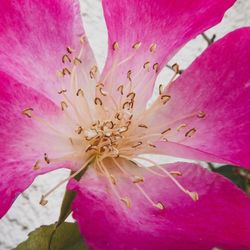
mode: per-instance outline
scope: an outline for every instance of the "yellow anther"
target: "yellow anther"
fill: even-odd
[[[190,129],[185,135],[187,137],[192,137],[195,133],[197,130],[194,128]]]
[[[187,191],[187,195],[188,193],[189,195],[194,201],[198,201],[199,200],[199,196],[197,192],[193,192]]]
[[[178,171],[170,171],[169,173],[173,176],[182,176],[182,173]]]
[[[161,101],[162,99],[164,106],[171,98],[171,96],[167,95],[162,95],[161,97]]]
[[[150,62],[148,61],[146,61],[143,66],[143,68],[149,71],[150,67]]]
[[[86,37],[85,36],[81,36],[80,39],[80,43],[83,45],[86,41]]]
[[[141,46],[141,42],[137,42],[131,47],[134,49],[139,49]]]
[[[124,202],[125,205],[129,208],[131,208],[132,204],[130,199],[128,197],[125,197],[121,198],[121,201]]]
[[[84,93],[82,89],[78,89],[76,93],[76,96],[84,96]]]
[[[71,71],[67,68],[63,68],[62,72],[63,76],[67,75],[71,75]]]
[[[75,57],[73,61],[74,65],[76,65],[76,66],[82,63],[82,62],[79,58]]]
[[[179,132],[184,128],[187,127],[187,124],[180,124],[177,128],[176,130]]]
[[[98,71],[98,68],[95,64],[91,69],[89,73],[91,79],[95,79],[96,77],[96,75]]]
[[[68,105],[65,101],[61,101],[61,108],[63,112],[67,107],[68,109]]]
[[[48,203],[48,199],[47,201],[43,195],[42,195],[41,199],[39,203],[40,203],[40,205],[44,206]]]
[[[179,65],[176,63],[171,66],[172,70],[176,73],[179,73],[180,71]]]
[[[118,49],[119,49],[119,45],[118,42],[114,42],[112,46],[112,47],[114,51]]]
[[[133,179],[133,183],[137,183],[144,182],[144,177],[142,176],[134,176]]]
[[[150,46],[150,52],[153,53],[156,51],[157,45],[158,44],[152,43]]]
[[[66,54],[64,56],[63,54],[62,61],[64,63],[68,61],[69,62],[71,62],[71,61],[70,57]]]
[[[155,207],[161,210],[163,210],[165,208],[163,204],[164,203],[159,202],[153,206],[155,206]]]
[[[157,74],[159,70],[159,63],[155,63],[153,66],[153,69]]]
[[[33,112],[33,108],[27,108],[23,110],[22,113],[24,115],[30,118],[32,117]]]
[[[199,113],[198,111],[197,117],[200,118],[204,118],[206,115],[206,113],[202,111],[200,111]]]

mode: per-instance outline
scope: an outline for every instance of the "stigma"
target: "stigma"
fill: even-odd
[[[152,207],[162,210],[167,207],[164,201],[155,201],[144,189],[142,184],[147,181],[143,174],[145,170],[160,178],[170,178],[178,188],[194,201],[198,201],[198,194],[194,191],[189,191],[179,183],[178,178],[182,173],[175,171],[169,172],[159,164],[149,159],[142,157],[142,154],[154,153],[157,149],[156,142],[161,141],[168,142],[175,136],[181,141],[190,139],[197,134],[197,129],[183,122],[186,118],[203,119],[207,116],[204,111],[198,110],[186,117],[182,117],[168,124],[161,124],[157,125],[151,123],[155,114],[175,98],[168,94],[167,87],[175,80],[179,73],[179,66],[174,63],[173,68],[174,74],[169,83],[160,85],[158,96],[153,104],[148,108],[141,108],[141,95],[138,91],[134,79],[137,75],[157,74],[161,66],[158,62],[152,62],[146,59],[139,67],[139,72],[126,71],[127,82],[120,84],[109,82],[116,70],[123,68],[125,64],[139,53],[143,42],[137,41],[131,45],[131,54],[119,61],[119,55],[105,74],[100,76],[98,67],[94,63],[90,65],[85,65],[84,55],[87,49],[86,45],[87,41],[85,37],[80,37],[81,50],[77,52],[74,48],[67,47],[61,58],[62,68],[58,70],[57,75],[61,85],[56,94],[60,97],[59,107],[72,134],[68,135],[60,134],[60,129],[46,121],[46,117],[40,117],[32,107],[24,107],[21,112],[28,118],[33,119],[54,132],[66,137],[72,148],[72,153],[61,158],[54,158],[46,153],[34,162],[33,171],[46,167],[56,161],[72,160],[79,161],[81,167],[75,171],[73,175],[59,183],[47,193],[42,195],[40,205],[46,205],[48,196],[61,185],[88,167],[93,168],[97,175],[101,175],[107,178],[109,185],[117,199],[128,208],[133,208],[133,203],[128,195],[120,194],[118,189],[119,183],[117,173],[129,181],[136,192],[140,192]],[[157,44],[153,42],[148,46],[148,51],[153,56],[157,49]],[[112,48],[114,53],[119,53],[120,46],[118,41],[114,41]],[[141,175],[134,175],[134,167],[143,170]],[[144,167],[140,160],[146,161],[151,167]],[[132,163],[133,167],[124,167]]]

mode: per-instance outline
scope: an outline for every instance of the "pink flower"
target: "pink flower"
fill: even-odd
[[[211,249],[215,247],[226,249],[250,249],[249,235],[250,227],[249,198],[228,180],[197,165],[182,162],[159,165],[142,154],[161,154],[199,160],[233,164],[250,167],[250,28],[243,28],[232,32],[209,48],[179,77],[166,86],[160,86],[158,98],[148,109],[146,105],[152,93],[156,77],[169,59],[189,40],[220,21],[224,13],[236,0],[211,0],[154,0],[102,0],[109,36],[108,56],[104,70],[100,74],[82,26],[78,2],[73,0],[26,0],[14,1],[2,0],[0,22],[0,143],[1,175],[0,193],[1,197],[0,216],[4,215],[16,197],[28,187],[37,175],[63,167],[79,172],[88,166],[88,170],[79,182],[71,180],[69,186],[78,193],[73,205],[73,215],[91,249]],[[43,196],[41,203],[45,205],[50,192]],[[149,164],[151,168],[145,168],[140,159]]]

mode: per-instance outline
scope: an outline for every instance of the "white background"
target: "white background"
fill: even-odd
[[[50,198],[49,202],[46,207],[42,207],[39,205],[39,201],[41,194],[47,191],[66,176],[68,176],[68,170],[58,170],[54,172],[37,178],[30,188],[20,195],[10,210],[0,222],[0,250],[6,250],[11,249],[17,245],[20,242],[26,239],[28,233],[43,224],[50,224],[56,221],[59,213],[60,203],[63,195],[64,187],[56,191]],[[95,53],[97,60],[101,67],[103,66],[107,48],[107,34],[102,12],[101,4],[100,0],[81,0],[82,8],[82,15],[84,19],[85,28]],[[218,39],[227,33],[239,27],[246,26],[250,26],[250,0],[239,0],[226,14],[222,22],[218,25],[207,32],[208,35],[216,33]],[[181,68],[186,68],[194,58],[202,52],[207,46],[206,42],[199,36],[184,47],[172,61],[171,63],[178,62],[181,66]],[[165,70],[160,76],[159,81],[165,81],[170,77],[171,73],[169,70]]]

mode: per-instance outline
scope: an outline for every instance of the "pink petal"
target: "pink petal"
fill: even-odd
[[[57,91],[61,88],[61,79],[57,77],[57,71],[62,70],[65,66],[71,70],[73,64],[67,63],[67,58],[65,64],[62,63],[62,58],[64,54],[69,54],[73,62],[73,57],[77,56],[82,46],[84,49],[83,58],[80,59],[85,62],[81,66],[88,72],[95,61],[91,49],[85,39],[84,45],[80,45],[80,37],[85,34],[82,24],[79,2],[76,0],[41,0],[25,0],[15,1],[1,0],[0,31],[0,70],[9,74],[18,81],[43,93],[53,100],[58,99]],[[72,54],[67,53],[66,46],[74,49]]]
[[[187,156],[189,153],[188,146],[193,152],[193,156],[196,149],[205,154],[213,155],[224,162],[229,162],[246,167],[250,167],[250,74],[250,28],[243,28],[229,34],[206,50],[165,92],[172,97],[169,102],[154,119],[154,121],[162,120],[166,127],[172,127],[172,133],[169,134],[169,140],[184,145]],[[188,131],[193,128],[197,130],[192,137],[185,136]],[[179,132],[176,132],[176,128],[181,124],[188,125]],[[198,112],[205,112],[205,118],[197,118]],[[166,144],[166,149],[165,153],[168,154],[169,145]],[[158,148],[164,149],[164,145],[162,142]],[[200,158],[198,152],[195,159]],[[204,156],[202,160],[210,160]],[[176,150],[176,156],[180,153]]]
[[[49,100],[31,88],[22,85],[4,73],[0,72],[0,159],[0,196],[2,200],[0,204],[0,218],[4,215],[16,197],[30,185],[35,177],[38,175],[62,166],[62,164],[53,163],[52,158],[56,158],[69,153],[70,147],[69,141],[55,133],[42,123],[36,122],[35,118],[29,118],[21,113],[24,109],[32,107],[34,111],[33,113],[46,121],[52,124],[53,120],[59,121],[59,109]],[[45,152],[51,161],[48,165],[44,159]],[[40,169],[36,170],[32,168],[38,160]],[[67,165],[63,167],[69,167]]]
[[[132,70],[132,81],[135,86],[136,90],[140,90],[140,97],[137,101],[137,106],[145,105],[145,103],[151,95],[156,77],[169,59],[186,43],[200,33],[220,22],[226,10],[231,7],[235,0],[223,1],[204,0],[192,1],[170,0],[168,1],[164,0],[154,1],[146,0],[142,1],[138,0],[120,0],[116,1],[110,0],[103,0],[103,7],[109,35],[109,47],[108,56],[102,78],[108,88],[113,88],[114,94],[117,87],[122,84],[128,85],[129,81],[127,77],[127,71]],[[133,49],[132,45],[141,42],[141,47],[137,50]],[[155,52],[150,52],[150,46],[155,43],[157,47]],[[142,68],[147,61],[151,62],[148,70]],[[159,63],[159,68],[156,73],[152,66]],[[113,67],[130,56],[130,59],[118,66]],[[119,48],[115,50],[113,48],[118,46],[114,42],[118,42]],[[113,74],[109,72],[113,70]]]
[[[78,193],[73,206],[73,217],[78,221],[82,233],[91,249],[162,249],[177,250],[182,249],[211,250],[214,246],[223,249],[249,249],[250,245],[249,235],[250,225],[250,216],[249,211],[250,199],[232,183],[223,177],[193,164],[181,163],[165,165],[165,170],[182,172],[183,176],[175,178],[186,188],[199,193],[199,200],[195,202],[188,196],[178,189],[168,177],[153,176],[144,170],[142,170],[145,181],[141,186],[153,200],[163,202],[165,209],[161,210],[154,208],[136,188],[133,183],[128,181],[123,177],[119,178],[115,187],[124,196],[128,196],[131,200],[132,204],[131,208],[127,208],[115,197],[106,180],[101,176],[94,173],[89,170],[79,183],[72,183],[70,188],[75,188]]]

